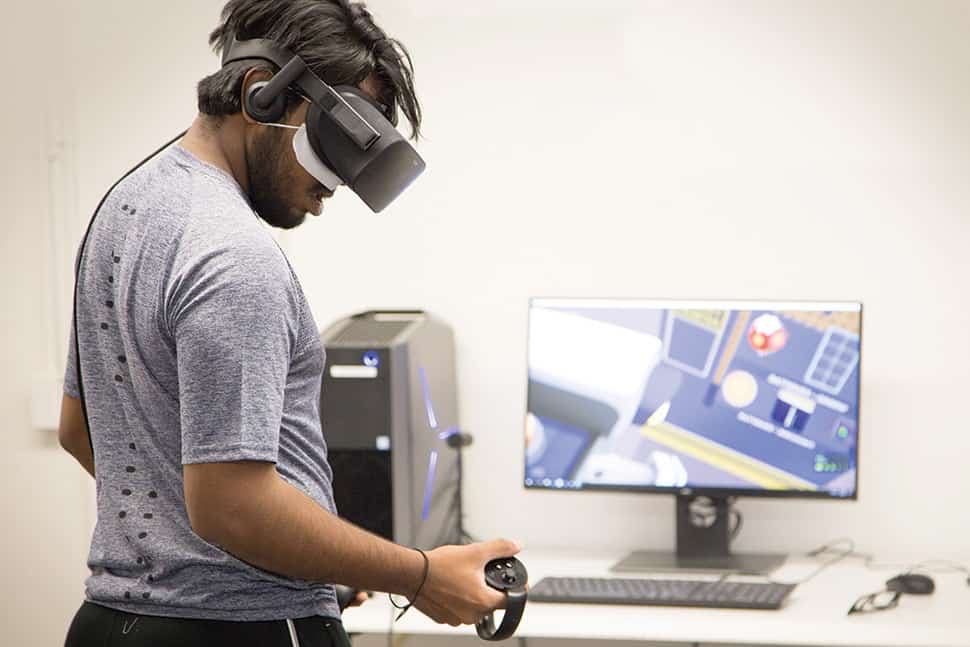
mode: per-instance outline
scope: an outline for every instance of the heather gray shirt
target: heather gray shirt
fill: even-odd
[[[245,563],[195,534],[188,521],[183,492],[182,464],[249,460],[274,462],[280,475],[327,510],[336,511],[319,414],[319,393],[325,357],[317,328],[297,278],[265,225],[255,214],[234,178],[175,145],[124,180],[104,202],[88,240],[79,279],[79,330],[85,397],[94,443],[98,518],[88,559],[87,599],[115,609],[151,615],[245,621],[270,620],[316,615],[339,616],[332,586],[277,575]],[[72,333],[64,387],[69,396],[79,397]]]

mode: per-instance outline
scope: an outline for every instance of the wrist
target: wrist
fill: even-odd
[[[430,561],[426,554],[423,550],[415,548],[416,552],[421,555],[422,561],[422,573],[420,582],[414,592],[408,598],[408,603],[404,605],[398,603],[394,601],[393,596],[389,596],[392,606],[401,610],[395,619],[395,621],[400,619],[415,603],[420,596],[428,579],[430,568]]]
[[[410,598],[409,598],[412,604],[416,602],[424,590],[430,574],[430,560],[427,555],[426,552],[420,549],[415,549],[422,556],[422,573],[419,585]]]
[[[406,547],[402,547],[401,569],[399,571],[400,576],[395,583],[395,589],[391,592],[405,597],[411,600],[411,596],[415,595],[421,585],[424,573],[424,559],[419,551],[413,548]]]

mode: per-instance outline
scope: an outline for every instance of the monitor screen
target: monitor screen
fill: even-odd
[[[528,387],[525,450],[525,486],[534,488],[627,490],[773,496],[856,497],[857,477],[861,303],[618,300],[559,298],[530,300],[528,340]]]

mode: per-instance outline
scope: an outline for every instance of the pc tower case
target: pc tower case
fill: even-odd
[[[333,488],[338,514],[346,520],[397,543],[424,549],[460,542],[460,451],[448,445],[447,436],[457,431],[458,420],[453,331],[448,326],[424,311],[370,311],[344,318],[327,327],[321,334],[326,356],[321,395],[321,421],[333,475]]]

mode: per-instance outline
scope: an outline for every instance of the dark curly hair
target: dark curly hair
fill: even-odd
[[[346,0],[229,0],[222,10],[222,23],[210,33],[209,42],[218,55],[235,39],[242,40],[256,38],[270,39],[302,58],[313,71],[330,85],[357,85],[372,73],[383,83],[383,96],[378,99],[392,110],[400,109],[409,121],[413,140],[420,136],[421,109],[414,89],[412,60],[403,44],[387,35],[376,23],[363,3]],[[243,80],[247,71],[254,68],[276,71],[271,64],[255,60],[231,63],[198,82],[198,106],[201,113],[216,117],[238,113],[241,109],[240,97]],[[299,98],[290,92],[288,111],[299,103]]]

